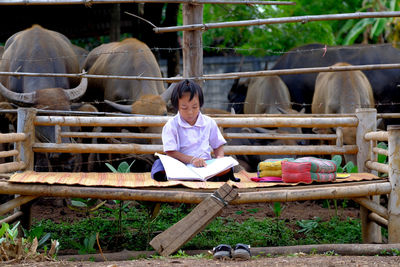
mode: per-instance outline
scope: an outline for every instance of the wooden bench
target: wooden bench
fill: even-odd
[[[336,144],[330,145],[284,146],[264,146],[260,147],[244,146],[225,146],[225,153],[232,155],[246,154],[299,155],[313,155],[356,154],[359,172],[366,173],[388,172],[389,178],[376,180],[342,183],[317,184],[246,189],[237,189],[238,195],[229,204],[236,204],[297,201],[327,199],[352,199],[361,205],[362,235],[364,243],[378,243],[382,241],[379,226],[387,226],[389,231],[389,243],[400,243],[398,192],[400,162],[399,153],[395,153],[400,145],[400,129],[395,126],[390,127],[387,132],[376,132],[377,113],[375,109],[359,109],[355,115],[294,115],[214,116],[219,127],[300,127],[304,128],[321,127],[334,127],[338,129],[337,134],[331,135],[303,134],[270,135],[250,134],[225,134],[225,138],[306,139],[314,139],[336,140]],[[131,116],[123,117],[67,116],[50,116],[38,115],[35,109],[19,109],[17,133],[0,135],[0,142],[15,142],[15,148],[9,151],[0,152],[0,157],[14,156],[14,161],[10,163],[0,164],[0,173],[9,173],[20,171],[33,170],[33,160],[35,152],[86,153],[124,153],[151,154],[162,151],[162,145],[146,144],[88,144],[62,143],[62,137],[75,137],[96,138],[103,137],[117,138],[122,136],[118,133],[76,132],[61,132],[61,126],[127,127],[138,126],[163,126],[169,117]],[[209,197],[216,190],[180,188],[126,188],[37,184],[16,184],[3,179],[0,183],[0,194],[16,194],[18,197],[0,206],[0,214],[4,214],[21,205],[21,211],[2,221],[10,221],[23,217],[25,224],[29,225],[29,202],[39,196],[48,196],[66,198],[73,197],[164,202],[199,203]],[[34,130],[35,126],[54,126],[57,143],[40,143],[35,141]],[[357,145],[343,145],[341,127],[357,127]],[[160,133],[143,134],[139,133],[127,133],[124,137],[149,139],[160,138]],[[377,153],[387,153],[389,157],[389,164],[381,164],[376,162]],[[382,207],[378,201],[379,195],[389,194],[389,207]],[[388,141],[389,150],[385,152],[376,147],[377,141]]]

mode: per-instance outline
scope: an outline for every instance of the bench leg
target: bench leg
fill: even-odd
[[[369,219],[368,217],[371,212],[371,211],[366,208],[362,206],[360,206],[361,228],[362,226],[362,242],[371,244],[372,243],[382,243],[381,227],[377,224]],[[375,202],[379,203],[379,200],[380,196],[373,196],[372,199]]]

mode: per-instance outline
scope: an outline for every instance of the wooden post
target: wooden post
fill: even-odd
[[[392,189],[389,197],[388,208],[389,217],[388,218],[388,243],[400,243],[400,207],[399,203],[400,199],[400,140],[400,125],[389,125],[388,128],[389,136],[388,141],[389,163],[389,179]]]
[[[195,30],[191,31],[183,31],[183,77],[201,77],[203,74],[203,58],[202,35],[202,30]],[[183,8],[182,12],[183,16],[183,25],[196,24],[203,24],[203,4],[183,4]],[[197,83],[202,86],[202,81],[198,80]]]
[[[369,160],[371,153],[370,142],[365,140],[365,135],[367,132],[376,131],[377,112],[376,109],[369,108],[361,109],[356,109],[356,115],[359,121],[357,128],[357,138],[356,136],[358,150],[357,157],[357,162],[358,172],[369,172],[364,163]],[[381,227],[377,224],[369,219],[369,214],[372,212],[363,206],[360,206],[360,213],[362,228],[362,239],[364,243],[382,243]],[[373,196],[371,199],[379,204],[379,196]]]
[[[26,170],[34,170],[34,154],[32,148],[35,141],[35,130],[34,121],[36,116],[37,110],[32,108],[18,108],[17,115],[18,113],[17,130],[18,133],[25,133],[27,137],[20,147],[20,158],[26,165]],[[20,206],[20,209],[23,213],[21,220],[21,226],[25,229],[30,229],[32,221],[31,210],[32,202],[29,202]]]
[[[182,246],[208,225],[222,210],[229,202],[237,197],[238,192],[226,183],[209,197],[204,200],[184,218],[151,240],[150,244],[161,256],[167,256],[178,250]]]
[[[32,147],[35,142],[35,129],[34,122],[36,115],[36,109],[30,108],[18,108],[17,114],[18,112],[17,133],[25,133],[27,137],[22,144],[20,154],[20,160],[26,163],[26,170],[34,170],[34,156],[33,152]]]

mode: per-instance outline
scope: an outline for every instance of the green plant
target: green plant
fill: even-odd
[[[300,233],[304,232],[306,235],[314,229],[318,227],[319,223],[321,220],[321,218],[317,217],[313,220],[303,220],[297,221],[297,225],[301,227],[301,229],[296,232]]]
[[[126,162],[125,161],[120,163],[117,169],[114,168],[111,164],[107,163],[105,163],[108,168],[114,173],[129,173],[131,167],[135,161],[134,159],[130,165]]]
[[[86,254],[92,254],[96,252],[96,250],[94,247],[94,246],[96,242],[96,233],[92,233],[89,237],[85,237],[82,244],[79,243],[75,243],[75,246],[79,248],[78,253],[79,254],[83,255]]]
[[[378,163],[382,163],[383,164],[387,163],[388,156],[387,158],[387,156],[382,154],[378,154],[378,155],[377,159]],[[388,148],[387,144],[384,142],[379,142],[377,145],[377,147],[383,149],[387,150]]]
[[[273,210],[275,217],[279,218],[281,214],[282,211],[282,207],[280,202],[274,202],[273,205]]]
[[[356,173],[358,172],[358,168],[354,164],[352,161],[347,162],[342,168],[341,166],[343,161],[342,160],[342,156],[340,155],[334,155],[331,160],[334,161],[337,167],[337,172],[340,173],[344,172],[351,173]]]

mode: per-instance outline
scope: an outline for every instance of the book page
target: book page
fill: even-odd
[[[187,167],[189,167],[190,168],[205,180],[214,176],[219,173],[224,171],[236,165],[238,165],[238,163],[234,158],[230,157],[224,157],[222,158],[218,158],[206,161],[207,165],[206,167],[195,167],[192,165]]]
[[[164,167],[168,180],[195,180],[204,181],[209,178],[238,164],[238,163],[235,159],[231,157],[227,157],[208,160],[206,161],[207,165],[206,167],[195,167],[190,164],[187,165],[176,159],[166,155],[155,153],[155,155],[159,157]]]
[[[158,154],[160,153],[155,153],[155,155],[159,157],[164,167],[168,180],[203,180],[198,174],[194,172],[183,163],[180,161],[176,159],[166,155]]]

